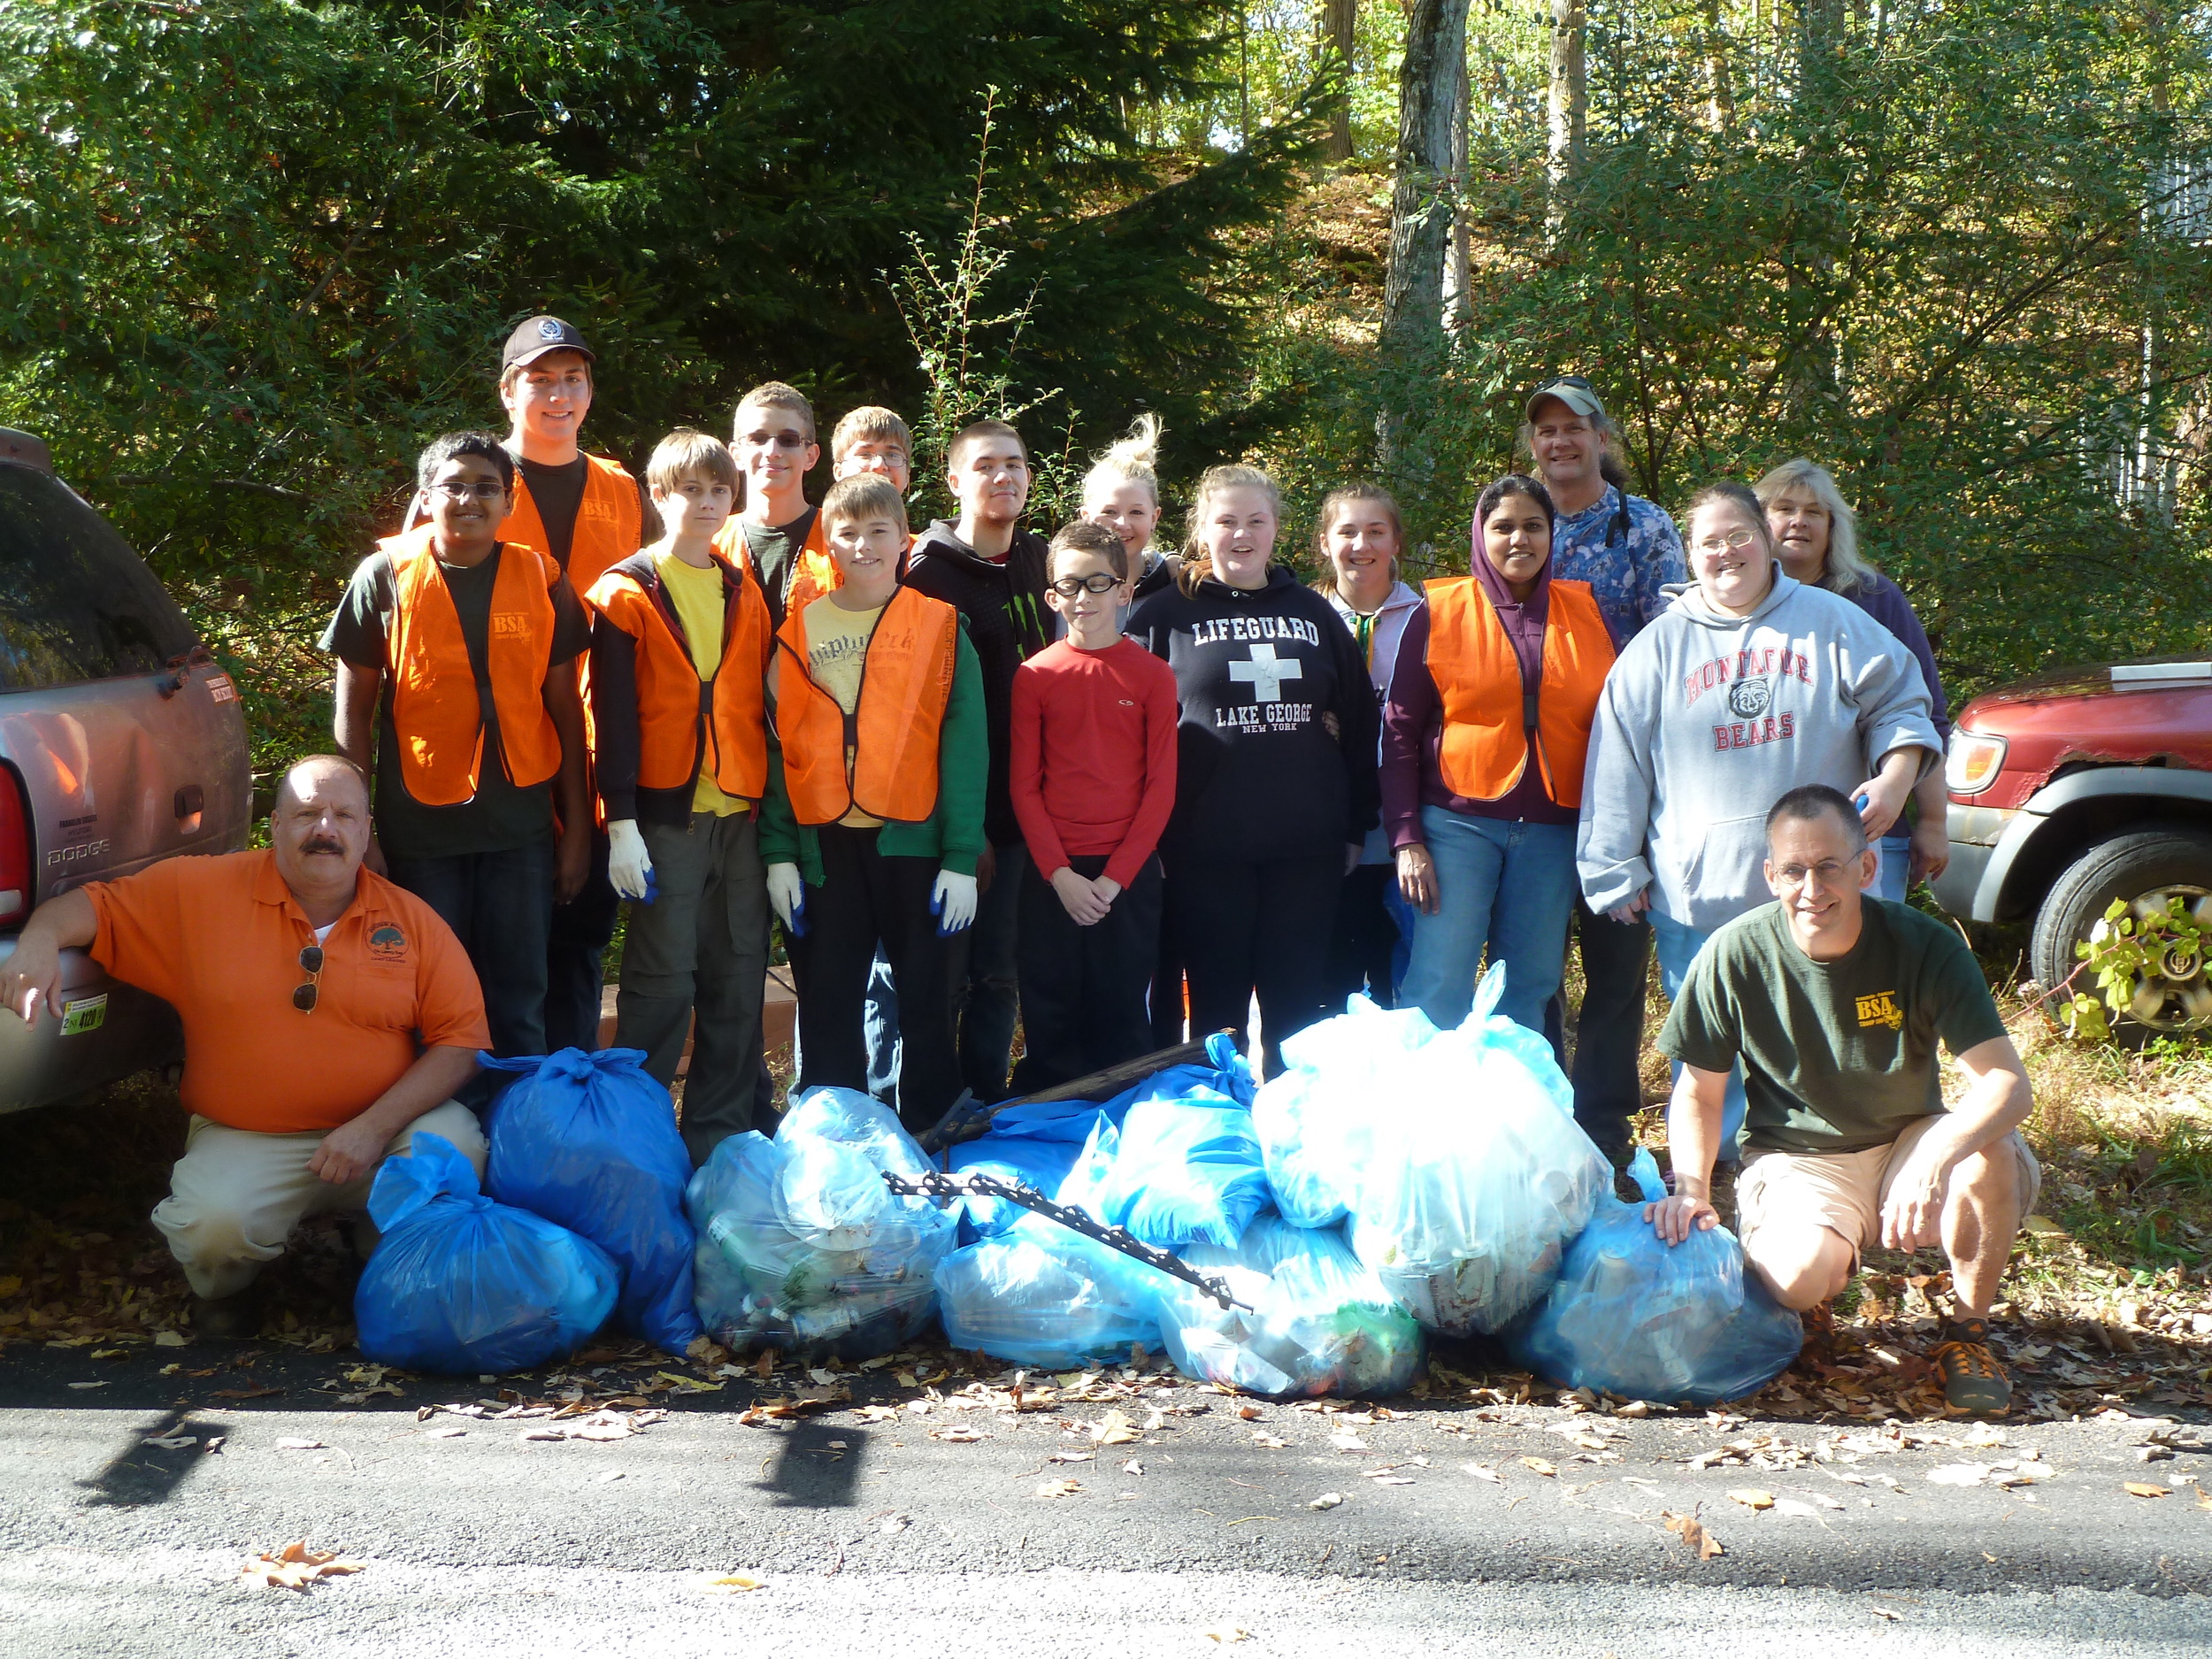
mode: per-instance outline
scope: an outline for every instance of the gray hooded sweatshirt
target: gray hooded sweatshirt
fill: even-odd
[[[1875,773],[1882,757],[1901,746],[1924,748],[1924,772],[1941,755],[1927,690],[1914,657],[1889,631],[1846,598],[1791,579],[1776,565],[1772,589],[1749,618],[1715,612],[1694,584],[1666,587],[1671,603],[1624,648],[1606,681],[1591,734],[1578,838],[1578,864],[1586,900],[1598,911],[1623,904],[1648,884],[1655,910],[1689,927],[1709,931],[1771,898],[1763,876],[1764,814],[1783,793],[1820,782],[1848,794]]]

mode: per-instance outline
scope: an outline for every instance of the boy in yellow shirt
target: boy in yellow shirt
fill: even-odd
[[[760,581],[716,550],[716,537],[730,520],[741,481],[728,448],[705,434],[680,430],[661,442],[648,465],[648,485],[666,531],[660,540],[608,570],[588,595],[595,611],[590,688],[597,746],[596,783],[609,824],[611,881],[632,903],[618,1001],[616,1045],[645,1050],[649,1073],[672,1085],[687,1035],[695,1032],[681,1126],[695,1164],[703,1164],[721,1138],[752,1127],[760,1055],[763,985],[768,957],[768,908],[757,817],[768,772],[764,683],[774,633]]]

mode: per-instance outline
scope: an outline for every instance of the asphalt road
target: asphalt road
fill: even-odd
[[[142,1350],[120,1359],[17,1346],[0,1359],[0,1652],[11,1655],[761,1655],[1141,1654],[1749,1654],[2171,1655],[2212,1644],[2211,1460],[2187,1424],[2162,1432],[2182,1449],[2141,1462],[2160,1425],[2120,1415],[2058,1425],[1912,1425],[1901,1447],[1878,1426],[1751,1422],[1690,1411],[1624,1419],[1556,1407],[1402,1400],[1374,1414],[1245,1403],[1188,1382],[1109,1375],[1083,1399],[1008,1396],[961,1409],[957,1372],[929,1394],[884,1371],[838,1379],[852,1403],[793,1420],[741,1423],[741,1408],[808,1381],[733,1379],[614,1442],[521,1440],[549,1420],[418,1413],[426,1405],[505,1404],[475,1381],[408,1380],[357,1407],[336,1402],[345,1356],[306,1356],[260,1344]],[[296,1540],[341,1551],[362,1570],[297,1591],[245,1586],[241,1563]],[[1702,1560],[1664,1521],[1694,1514],[1725,1552]],[[1094,1438],[1118,1411],[1138,1438],[1121,1445]],[[1730,1446],[1768,1464],[1692,1461]],[[1967,1486],[1929,1479],[1959,1468],[1985,1471]]]

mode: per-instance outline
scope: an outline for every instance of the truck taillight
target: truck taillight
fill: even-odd
[[[20,787],[12,771],[0,766],[0,927],[14,927],[26,919],[32,907],[34,888],[31,840]]]
[[[2008,747],[2005,738],[1954,727],[1946,759],[1946,786],[1952,795],[1970,795],[1984,792],[1998,780]]]

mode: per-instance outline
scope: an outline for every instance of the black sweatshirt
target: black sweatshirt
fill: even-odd
[[[959,539],[951,522],[938,519],[913,544],[901,583],[954,606],[966,622],[968,637],[979,658],[990,749],[985,810],[985,833],[995,846],[1014,845],[1023,839],[1010,792],[1010,698],[1014,675],[1020,664],[1052,642],[1051,618],[1044,602],[1049,564],[1048,543],[1032,533],[1017,530],[1003,565],[986,560]]]
[[[1163,848],[1172,859],[1224,856],[1243,861],[1316,856],[1360,841],[1379,822],[1378,710],[1359,648],[1325,600],[1278,565],[1260,590],[1242,590],[1207,579],[1192,597],[1172,585],[1136,605],[1125,632],[1170,664],[1176,673],[1180,710],[1177,802]],[[1333,737],[1322,718],[1333,713],[1339,730]]]

